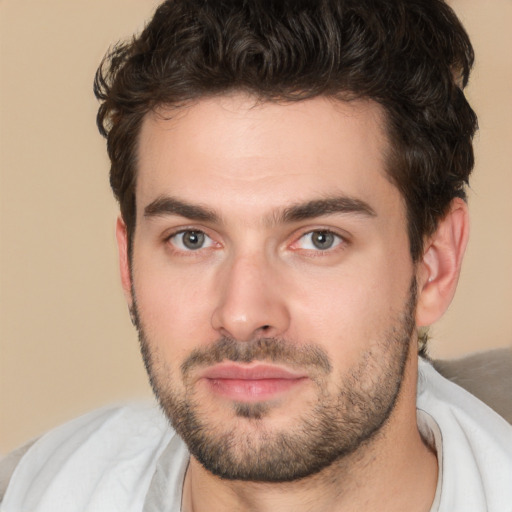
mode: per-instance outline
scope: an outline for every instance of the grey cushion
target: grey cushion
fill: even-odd
[[[510,423],[512,423],[512,347],[493,350],[472,354],[459,359],[447,360],[434,360],[433,364],[437,371],[450,380],[461,386],[487,404]]]

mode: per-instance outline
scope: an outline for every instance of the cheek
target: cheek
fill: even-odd
[[[145,269],[140,273],[135,266],[133,280],[136,300],[140,319],[149,343],[153,346],[169,361],[179,361],[200,344],[214,341],[217,337],[211,326],[211,300],[208,296],[208,284],[209,278],[206,274],[195,275],[191,272],[180,272],[170,266],[154,268],[140,260],[139,268]]]
[[[404,308],[408,298],[412,268],[410,273],[404,270],[412,266],[407,258],[393,262],[388,259],[376,258],[372,264],[353,265],[350,269],[332,269],[324,276],[314,276],[302,275],[299,285],[294,293],[296,299],[290,302],[294,324],[294,333],[300,341],[318,343],[335,359],[343,361],[344,365],[349,366],[357,361],[361,354],[381,339],[382,333],[389,331]]]

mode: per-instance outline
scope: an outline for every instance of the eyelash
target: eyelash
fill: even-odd
[[[350,243],[346,236],[340,234],[330,229],[317,228],[302,232],[299,237],[294,237],[294,241],[287,246],[294,251],[300,251],[314,257],[319,257],[326,256],[343,249]],[[191,228],[182,228],[167,235],[164,240],[167,244],[171,245],[173,252],[185,256],[197,256],[204,250],[215,246],[220,247],[220,244],[213,239],[204,229],[189,227]],[[177,247],[171,240],[186,233],[195,233],[204,235],[211,242],[208,247],[200,247],[196,249],[190,249]],[[334,246],[323,249],[319,248],[303,249],[299,247],[295,248],[293,246],[298,244],[306,237],[315,233],[322,233],[322,234],[335,237]]]

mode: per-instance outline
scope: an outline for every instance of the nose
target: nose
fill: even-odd
[[[238,341],[249,341],[263,337],[276,337],[285,333],[290,325],[290,316],[287,304],[285,291],[281,285],[281,280],[277,269],[273,268],[264,256],[251,255],[235,258],[220,272],[218,284],[218,301],[212,315],[212,327],[222,335],[227,336]]]

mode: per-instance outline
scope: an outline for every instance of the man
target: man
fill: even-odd
[[[471,143],[477,121],[463,94],[473,59],[470,41],[452,11],[441,0],[210,1],[174,0],[163,3],[141,35],[109,53],[97,74],[95,90],[101,104],[97,119],[111,158],[111,184],[122,209],[117,228],[122,282],[150,380],[164,415],[150,407],[124,407],[98,411],[51,432],[32,445],[17,465],[2,505],[4,511],[234,511],[512,511],[512,427],[470,394],[440,377],[425,359],[424,329],[443,315],[453,296],[468,235],[468,217],[464,191],[473,163]]]

